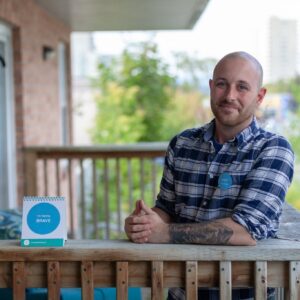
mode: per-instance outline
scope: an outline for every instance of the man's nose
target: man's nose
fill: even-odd
[[[231,101],[236,99],[237,93],[236,89],[234,85],[228,85],[227,89],[226,98],[226,99]]]

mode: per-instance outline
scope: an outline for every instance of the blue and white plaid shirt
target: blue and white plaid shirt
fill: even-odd
[[[287,190],[291,182],[293,174],[294,155],[290,145],[285,138],[263,130],[254,118],[251,124],[233,139],[222,145],[218,145],[214,138],[215,120],[200,128],[186,130],[172,139],[169,145],[165,160],[165,166],[159,194],[155,205],[170,215],[175,223],[189,223],[213,220],[230,217],[236,222],[245,227],[255,241],[276,236],[283,204]],[[180,289],[171,289],[172,299],[182,299]],[[246,299],[250,298],[246,296],[238,299]]]

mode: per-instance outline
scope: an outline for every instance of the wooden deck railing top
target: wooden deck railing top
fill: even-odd
[[[164,299],[164,288],[175,287],[185,287],[187,300],[197,300],[198,287],[220,287],[220,300],[232,300],[232,288],[239,287],[254,287],[256,300],[267,300],[267,287],[280,287],[285,289],[285,299],[300,300],[300,242],[273,239],[259,242],[255,247],[237,246],[194,245],[148,244],[135,244],[128,241],[69,240],[63,248],[21,248],[18,241],[0,241],[0,287],[12,287],[14,299],[25,299],[25,287],[48,287],[48,299],[60,299],[60,287],[82,287],[82,300],[93,300],[95,287],[116,287],[118,300],[128,300],[128,287],[151,287],[152,300],[159,300]]]

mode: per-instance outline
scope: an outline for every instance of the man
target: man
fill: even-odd
[[[286,192],[293,176],[293,152],[288,142],[282,137],[264,130],[260,128],[255,118],[255,111],[262,102],[267,90],[262,87],[263,71],[259,62],[250,54],[243,52],[235,52],[227,55],[218,62],[213,73],[213,78],[209,81],[211,97],[211,108],[215,118],[208,124],[200,128],[186,130],[172,139],[167,150],[164,172],[159,193],[155,207],[151,209],[141,200],[137,201],[136,209],[125,221],[125,230],[128,238],[137,243],[181,243],[227,245],[256,245],[257,240],[275,237]],[[253,289],[239,289],[233,291],[233,299],[253,299]],[[218,290],[199,290],[199,295],[204,299],[219,299]],[[184,299],[184,289],[169,289],[169,299]],[[271,289],[268,294],[271,298]]]

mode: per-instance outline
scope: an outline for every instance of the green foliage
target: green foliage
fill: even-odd
[[[177,52],[174,54],[176,62],[177,71],[182,77],[182,88],[185,90],[189,90],[194,91],[199,89],[204,83],[207,84],[210,76],[212,75],[213,69],[217,62],[217,60],[213,58],[200,59],[195,56],[191,56],[183,52]]]
[[[296,208],[300,210],[300,198],[299,179],[296,171],[300,162],[300,136],[299,131],[300,109],[300,76],[295,76],[297,77],[287,80],[282,80],[276,83],[267,85],[268,92],[279,93],[290,93],[294,98],[298,105],[298,108],[293,112],[289,118],[288,128],[284,128],[284,133],[290,142],[295,153],[295,168],[296,168],[293,182],[288,191],[286,198],[287,202],[288,202]]]
[[[291,93],[298,104],[299,106],[300,104],[300,77],[299,75],[294,78],[287,80],[282,80],[278,82],[271,84],[267,85],[268,92],[277,93]]]
[[[107,63],[101,63],[99,66],[99,77],[95,84],[100,88],[100,93],[96,100],[97,106],[97,113],[95,126],[92,132],[93,141],[96,143],[122,143],[146,141],[159,141],[163,139],[163,135],[161,130],[164,119],[164,114],[168,107],[174,88],[174,80],[168,72],[167,65],[162,62],[158,55],[156,46],[150,43],[144,43],[140,45],[131,45],[123,53],[120,58]]]
[[[295,208],[299,210],[300,210],[300,198],[299,183],[300,185],[299,179],[295,178],[289,189],[286,197],[286,201],[292,205]]]

